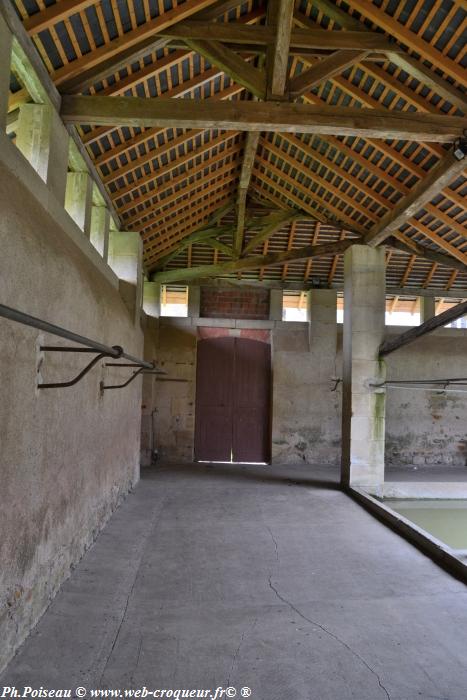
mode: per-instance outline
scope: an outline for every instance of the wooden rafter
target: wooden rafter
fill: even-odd
[[[96,4],[97,0],[60,0],[62,1],[47,7],[43,10],[34,14],[25,20],[23,24],[26,31],[31,35],[36,34],[45,30],[49,29],[59,22],[63,21],[72,15],[80,12],[88,7]]]
[[[363,17],[370,19],[375,25],[381,27],[390,36],[392,36],[415,52],[419,53],[424,59],[429,61],[435,66],[442,64],[445,72],[450,75],[462,85],[467,86],[467,79],[465,75],[465,69],[450,58],[445,56],[413,32],[372,3],[365,0],[348,0],[350,7],[359,11]]]
[[[154,41],[154,36],[169,26],[182,20],[211,5],[214,0],[186,0],[186,2],[168,11],[98,48],[86,54],[55,72],[53,78],[55,85],[61,85],[80,75],[83,71],[97,67],[107,60],[112,59],[125,51],[124,61],[129,64],[131,60],[129,53],[135,47],[139,48],[141,43]],[[143,47],[146,53],[148,52],[147,43]]]
[[[413,77],[429,87],[436,93],[456,106],[467,114],[467,96],[450,83],[438,75],[418,60],[409,55],[400,53],[388,52],[388,56],[392,63],[393,63]]]
[[[404,224],[428,202],[446,186],[450,184],[466,167],[466,160],[457,160],[453,153],[448,153],[428,173],[401,201],[377,223],[367,236],[365,241],[368,245],[375,246],[379,244],[396,231]]]

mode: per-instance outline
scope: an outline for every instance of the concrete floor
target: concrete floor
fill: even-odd
[[[450,576],[338,490],[329,473],[310,467],[256,467],[188,465],[150,471],[116,514],[65,585],[29,639],[0,678],[0,685],[97,688],[202,689],[232,686],[238,690],[248,685],[253,700],[413,700],[428,699],[465,700],[467,684],[467,587]]]

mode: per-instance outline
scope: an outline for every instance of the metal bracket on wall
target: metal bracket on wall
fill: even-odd
[[[106,363],[105,366],[108,367],[136,367],[138,368],[129,378],[126,382],[119,384],[109,385],[105,385],[103,381],[100,382],[100,389],[102,393],[106,390],[111,389],[118,389],[123,388],[129,385],[135,378],[141,374],[146,375],[162,375],[166,373],[161,370],[157,370],[153,363],[153,369],[149,370],[142,366],[138,364],[130,363]]]
[[[122,356],[124,350],[119,346],[112,346],[116,353],[98,353],[75,378],[66,382],[44,383],[38,383],[38,389],[64,388],[73,386],[79,382],[99,361],[105,357],[110,357],[117,358]],[[62,352],[85,353],[96,353],[96,350],[88,348],[83,348],[52,346],[41,346],[40,350],[44,352]]]
[[[59,346],[40,346],[40,352],[94,353],[95,357],[91,360],[77,376],[67,382],[41,383],[37,385],[39,389],[63,388],[75,385],[103,358],[124,359],[130,360],[131,364],[120,364],[116,366],[138,367],[139,369],[127,382],[121,385],[107,386],[100,388],[120,388],[126,386],[139,374],[145,370],[153,374],[165,373],[156,369],[155,363],[137,358],[127,353],[120,345],[109,346],[38,318],[4,305],[0,303],[0,316],[14,322],[37,329],[50,334],[75,342],[84,346],[83,348]]]

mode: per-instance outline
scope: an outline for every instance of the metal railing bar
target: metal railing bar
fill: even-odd
[[[112,358],[123,358],[135,363],[140,367],[148,369],[154,369],[154,363],[145,361],[135,357],[127,353],[119,346],[112,347],[73,332],[19,311],[7,306],[0,304],[0,316],[12,321],[35,328],[77,343],[95,351],[99,353],[103,353],[107,356]],[[60,351],[73,351],[72,349],[64,348],[59,348]]]

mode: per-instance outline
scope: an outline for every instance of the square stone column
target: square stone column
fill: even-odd
[[[161,285],[156,282],[144,281],[143,288],[143,309],[146,314],[154,318],[160,318],[161,293]]]
[[[343,341],[343,395],[342,418],[342,481],[344,485],[359,486],[374,494],[380,493],[384,478],[385,416],[385,391],[376,389],[370,385],[385,380],[384,362],[379,360],[379,347],[384,338],[385,328],[385,251],[383,247],[377,248],[361,245],[354,245],[346,251],[344,258],[344,318]]]
[[[127,232],[111,231],[109,243],[109,265],[120,280],[120,294],[127,307],[134,318],[135,322],[139,319],[142,306],[143,294],[142,260],[143,246],[141,238],[138,232]]]
[[[337,338],[337,293],[335,290],[323,289],[313,289],[308,292],[307,299],[307,317],[309,324],[309,334],[310,350],[314,357],[314,359],[323,370],[331,372],[330,376],[335,374],[335,362]]]
[[[188,309],[187,316],[191,318],[200,318],[200,312],[201,290],[200,286],[190,285],[188,288]]]
[[[47,185],[50,190],[63,206],[65,199],[69,151],[69,136],[57,112],[50,105],[36,104],[25,104],[20,106],[18,124],[16,132],[16,145]]]
[[[92,206],[90,233],[90,239],[92,244],[104,259],[107,260],[108,256],[109,237],[110,225],[110,214],[108,210],[105,206]]]
[[[93,183],[90,175],[86,172],[70,172],[67,177],[65,203],[65,208],[75,222],[88,238],[90,238],[92,206],[92,197]]]
[[[331,379],[336,376],[337,332],[337,294],[336,290],[314,289],[307,293],[307,311],[310,354],[308,371],[304,375],[307,379],[310,398],[307,409],[307,419],[311,439],[310,446],[310,458],[314,463],[327,464],[338,464],[340,459],[340,391],[335,390],[335,382]]]
[[[420,324],[423,323],[436,315],[435,302],[435,297],[427,297],[423,296],[419,297],[420,307]]]
[[[282,321],[283,317],[283,289],[270,289],[270,302],[269,319],[276,321]]]
[[[12,42],[12,35],[10,30],[2,16],[0,16],[0,64],[1,68],[0,73],[0,130],[5,131],[6,129],[10,82],[10,73]]]

